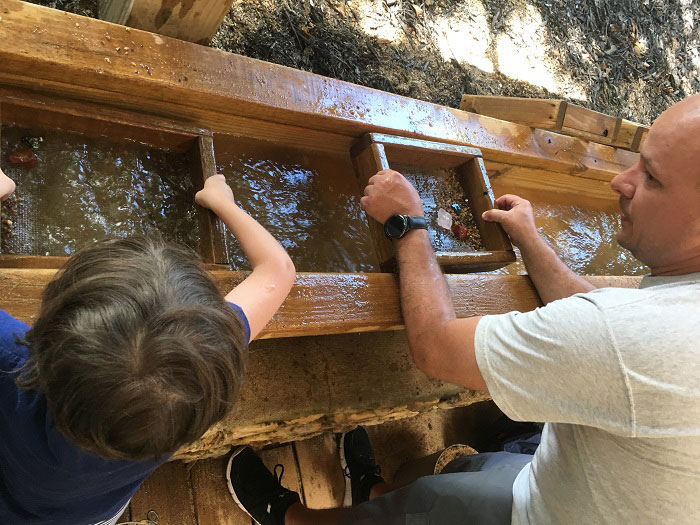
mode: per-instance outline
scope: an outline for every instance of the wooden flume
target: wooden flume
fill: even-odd
[[[615,174],[637,160],[638,154],[543,130],[394,95],[140,31],[12,0],[4,0],[0,7],[0,122],[21,123],[30,117],[35,126],[130,140],[191,153],[194,186],[199,187],[216,169],[213,146],[219,136],[236,137],[334,154],[349,161],[353,143],[367,133],[380,133],[447,144],[435,158],[451,158],[449,145],[478,148],[470,166],[501,178],[504,188],[556,189],[559,193],[608,200],[615,198],[603,188]],[[392,274],[340,274],[300,273],[289,298],[261,336],[272,340],[255,342],[249,358],[249,373],[238,410],[177,456],[192,459],[225,453],[232,444],[283,442],[361,423],[371,424],[432,409],[468,404],[486,397],[428,378],[413,366],[403,332],[397,284]],[[448,282],[459,316],[532,309],[541,304],[527,276],[448,275]],[[0,256],[0,307],[28,322],[36,315],[41,291],[63,259]],[[227,262],[215,218],[199,210],[200,253],[224,291],[244,276],[212,265]],[[388,144],[371,143],[372,152],[363,173],[370,173]],[[635,286],[639,280],[611,277],[593,279],[599,285]]]

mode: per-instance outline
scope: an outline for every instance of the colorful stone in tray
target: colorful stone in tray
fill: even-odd
[[[459,224],[455,223],[452,226],[452,231],[455,236],[458,240],[463,241],[467,238],[468,234],[468,232],[467,228]]]
[[[9,154],[8,157],[9,161],[14,165],[22,167],[26,169],[31,169],[35,168],[38,164],[38,160],[34,152],[30,149],[24,149]]]
[[[453,222],[452,216],[448,212],[442,208],[439,208],[437,215],[437,224],[443,228],[447,230],[451,229]]]

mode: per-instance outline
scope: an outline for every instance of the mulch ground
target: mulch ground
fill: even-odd
[[[462,94],[495,94],[509,96],[567,98],[562,95],[525,82],[514,80],[498,72],[487,73],[467,63],[444,59],[432,24],[436,18],[460,19],[470,16],[470,10],[477,0],[298,0],[237,0],[211,43],[213,47],[363,85],[456,108]],[[556,67],[584,87],[586,99],[573,101],[596,110],[648,124],[662,111],[675,102],[700,91],[700,0],[527,0],[529,6],[538,12],[548,36],[547,54]],[[509,14],[525,6],[525,0],[482,0],[491,37],[518,30],[509,21]],[[384,41],[366,33],[360,25],[360,6],[365,13],[369,4],[377,20],[389,20],[406,36],[398,41]],[[37,3],[88,16],[97,16],[96,0],[31,0]]]

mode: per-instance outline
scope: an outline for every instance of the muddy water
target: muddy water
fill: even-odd
[[[630,254],[616,243],[616,234],[619,228],[619,212],[613,200],[608,203],[601,202],[599,206],[580,206],[563,197],[529,195],[524,192],[512,191],[532,201],[536,225],[540,234],[571,269],[579,275],[643,275],[648,273],[649,269]],[[496,273],[523,274],[527,273],[519,253],[517,262],[494,272]]]
[[[449,252],[460,251],[474,251],[483,250],[478,230],[471,213],[466,196],[458,181],[455,169],[426,169],[413,166],[396,165],[391,167],[404,175],[416,188],[421,198],[426,219],[428,223],[428,230],[432,246],[437,251]],[[437,224],[438,208],[444,209],[453,216],[453,221],[467,228],[467,238],[463,241],[458,240],[451,231],[443,228]],[[457,213],[451,207],[456,203],[461,211]]]
[[[215,143],[218,168],[231,186],[238,205],[262,224],[286,249],[299,271],[336,272],[367,272],[378,271],[378,265],[365,215],[359,204],[360,189],[349,156],[340,158],[256,142],[244,142],[226,137],[217,137]],[[229,232],[227,243],[230,263],[233,269],[248,269],[249,265],[237,242]]]
[[[17,183],[17,213],[7,247],[12,253],[38,255],[71,255],[82,246],[103,238],[118,237],[158,230],[167,238],[185,243],[196,250],[198,243],[192,183],[188,155],[163,151],[136,144],[111,142],[104,139],[92,139],[78,134],[55,131],[37,133],[23,128],[2,127],[1,169]],[[34,150],[37,160],[36,168],[28,169],[13,165],[9,160],[9,153],[29,148],[23,138],[40,136],[44,139]]]

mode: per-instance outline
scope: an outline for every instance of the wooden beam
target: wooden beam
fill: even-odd
[[[613,146],[628,149],[634,152],[638,152],[645,137],[649,130],[649,126],[647,126],[623,119],[618,133],[613,143]]]
[[[260,335],[260,339],[396,330],[403,328],[396,277],[392,274],[370,273],[347,274],[327,273],[299,273],[286,301]],[[531,310],[539,305],[539,300],[527,276],[486,275],[446,275],[458,317],[499,313],[515,310]],[[38,314],[42,291],[57,270],[41,269],[0,269],[0,289],[4,290],[0,302],[0,308],[16,318],[31,324]],[[248,273],[218,270],[211,272],[223,293],[228,292],[245,277]],[[638,282],[638,278],[628,277],[599,277],[605,285],[632,286]]]
[[[205,263],[222,264],[228,264],[228,258],[225,246],[225,225],[214,213],[198,206],[198,225],[200,237],[200,255]],[[214,154],[214,142],[212,136],[200,135],[197,139],[194,153],[192,157],[192,175],[195,191],[202,189],[207,178],[216,174],[216,162]]]
[[[560,131],[566,134],[601,143],[602,144],[612,144],[619,131],[622,119],[619,117],[614,117],[573,104],[567,104],[563,122]]]
[[[0,83],[171,117],[204,126],[217,133],[240,134],[242,117],[256,121],[268,121],[355,137],[374,131],[478,147],[482,150],[485,159],[606,180],[637,160],[635,154],[561,135],[383,92],[133,29],[118,26],[13,0],[4,0],[1,9],[0,39],[4,44],[0,49]],[[243,120],[251,127],[256,123]]]
[[[511,122],[522,124],[536,128],[558,130],[562,127],[566,110],[566,102],[554,99],[546,99],[515,97],[471,95],[463,94],[460,105],[462,110]]]
[[[99,19],[119,24],[201,44],[207,44],[216,33],[234,1],[232,0],[100,0],[99,11]]]
[[[550,129],[558,132],[603,144],[613,144],[621,126],[622,119],[591,110],[565,101],[553,99],[537,99],[513,97],[468,95],[464,94],[459,108],[469,111],[542,129]]]
[[[620,197],[613,192],[609,182],[593,179],[586,179],[579,177],[507,164],[487,161],[485,164],[492,188],[497,197],[506,193],[521,193],[525,191],[529,193],[535,193],[545,196],[565,197],[579,205],[598,207],[617,206]]]

